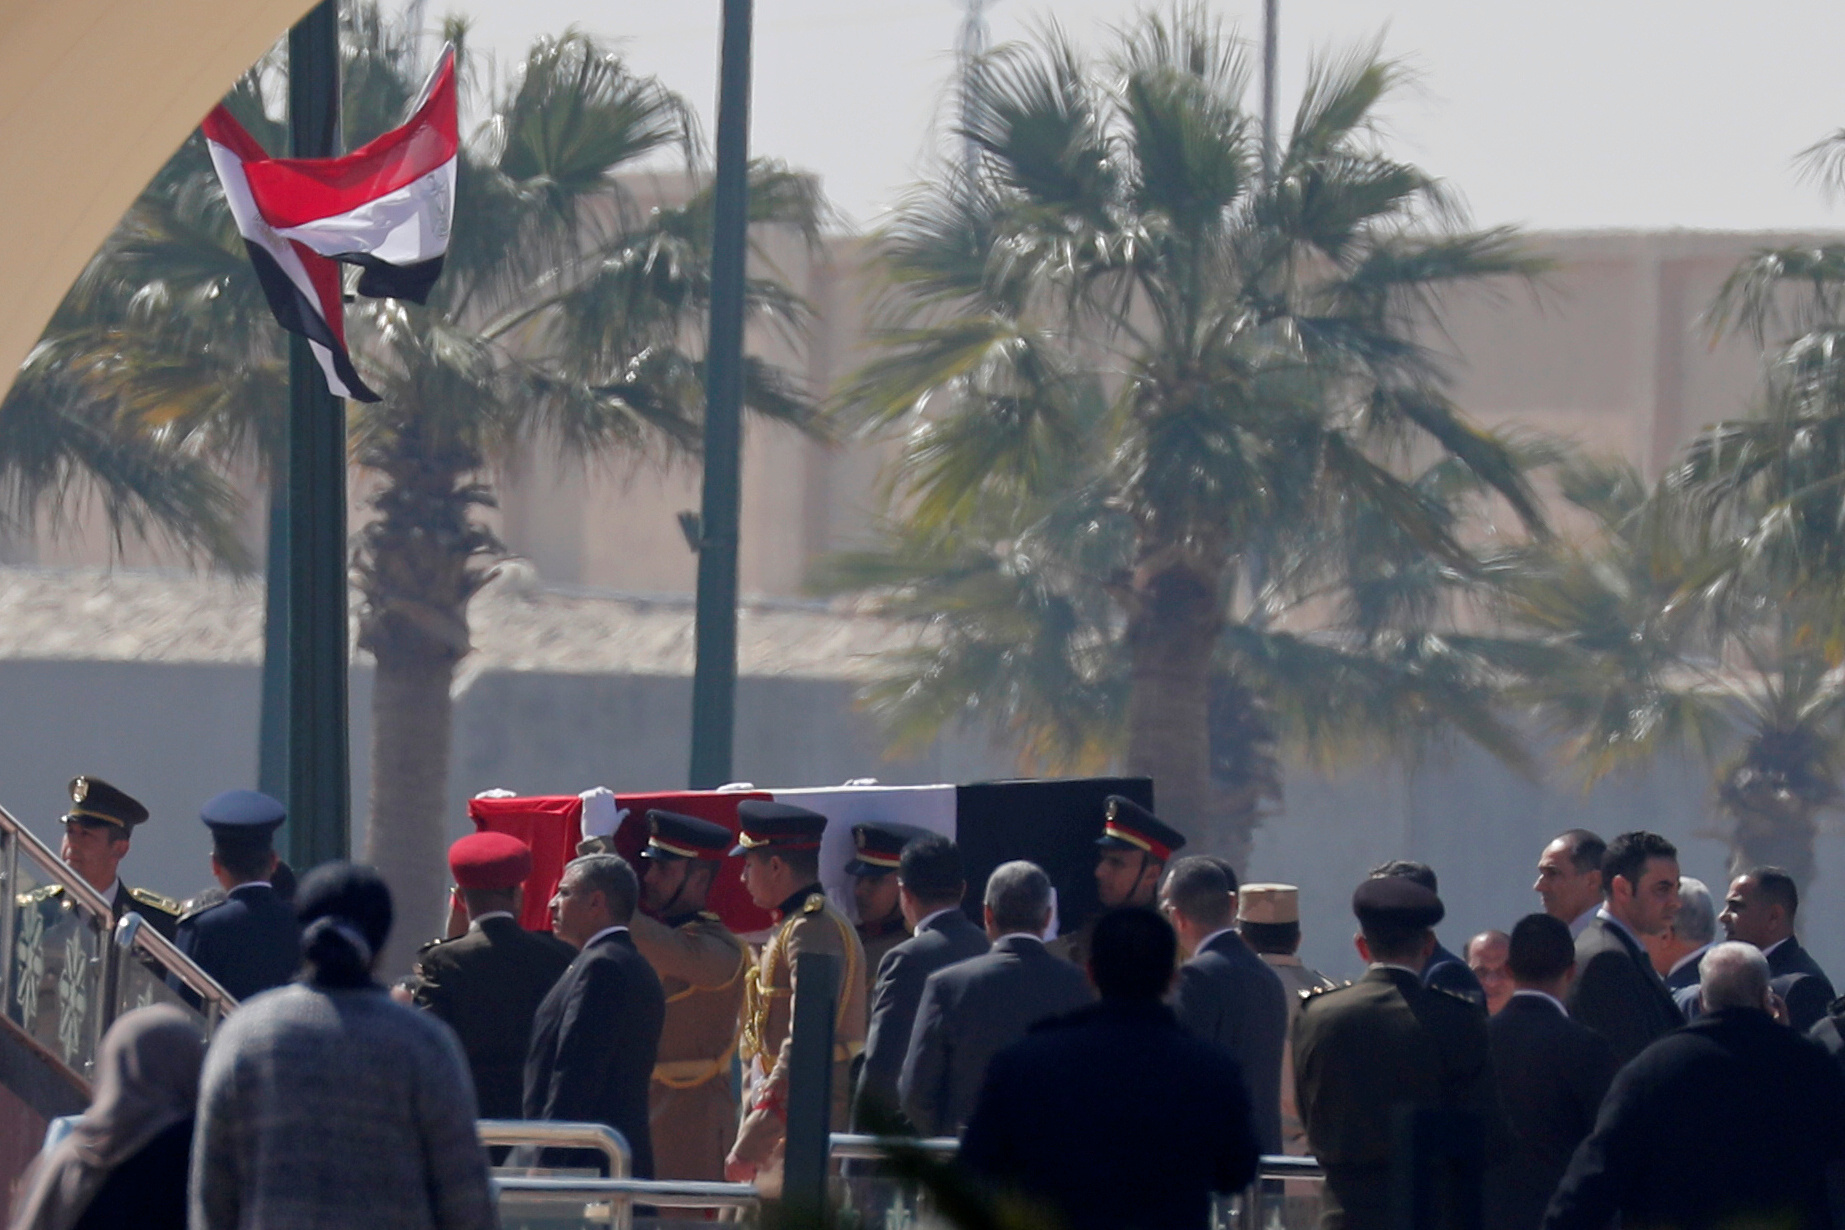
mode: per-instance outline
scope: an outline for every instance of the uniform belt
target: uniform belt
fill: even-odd
[[[659,1062],[654,1065],[651,1079],[678,1088],[691,1088],[706,1083],[722,1073],[728,1073],[731,1052],[727,1051],[723,1057],[715,1061],[703,1059]]]

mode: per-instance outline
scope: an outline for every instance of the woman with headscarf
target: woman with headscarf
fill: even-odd
[[[475,1134],[476,1102],[466,1062],[452,1031],[430,1015],[394,1003],[372,975],[389,931],[393,912],[388,889],[373,869],[342,863],[319,867],[302,878],[296,898],[305,966],[301,981],[254,998],[231,1015],[212,1042],[202,1078],[197,1139],[192,1162],[192,1230],[487,1230],[497,1225],[484,1152]]]
[[[200,1070],[205,1048],[199,1029],[177,1007],[157,1006],[127,1012],[110,1027],[98,1051],[93,1102],[70,1133],[41,1156],[21,1189],[25,1193],[12,1223],[13,1230],[95,1230],[133,1225],[139,1230],[184,1230],[186,1223],[186,1185]]]

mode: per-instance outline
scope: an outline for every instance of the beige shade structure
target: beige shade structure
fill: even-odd
[[[0,387],[3,392],[68,288],[143,187],[229,87],[312,6],[311,0],[0,0],[0,227],[9,237],[0,252]]]

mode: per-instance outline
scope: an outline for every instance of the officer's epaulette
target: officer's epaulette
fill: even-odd
[[[130,896],[140,904],[148,906],[177,918],[182,911],[182,903],[152,891],[140,888],[129,888]]]
[[[826,903],[825,895],[818,893],[814,893],[809,896],[803,904],[801,913],[809,915],[820,913],[824,910]]]
[[[200,916],[221,905],[226,904],[229,898],[220,898],[195,905],[188,909],[182,908],[178,921],[184,923]]]
[[[37,904],[61,895],[64,891],[64,887],[59,884],[50,884],[19,894],[16,898],[16,905],[21,906]]]
[[[419,956],[448,941],[445,937],[436,937],[422,944],[416,951]]]
[[[1437,991],[1456,1000],[1471,1006],[1480,1007],[1480,1003],[1464,993],[1442,986],[1434,986],[1427,989]]]
[[[1354,984],[1348,981],[1336,985],[1318,986],[1302,990],[1299,994],[1303,1004],[1323,995],[1349,987]]]

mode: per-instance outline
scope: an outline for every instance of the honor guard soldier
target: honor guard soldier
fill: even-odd
[[[1390,1193],[1399,1113],[1408,1110],[1445,1110],[1472,1114],[1490,1160],[1506,1137],[1494,1083],[1484,1008],[1450,991],[1424,986],[1421,970],[1435,948],[1434,928],[1445,912],[1437,894],[1405,877],[1389,876],[1365,881],[1353,895],[1353,909],[1361,926],[1356,946],[1370,968],[1359,981],[1343,988],[1312,992],[1302,1006],[1292,1037],[1298,1103],[1311,1150],[1326,1171],[1325,1230],[1385,1230],[1393,1225]]]
[[[1102,911],[1128,906],[1152,908],[1168,862],[1186,843],[1186,838],[1140,805],[1122,796],[1112,795],[1106,798],[1103,835],[1095,841],[1100,850],[1095,874]],[[1090,935],[1097,919],[1093,916],[1078,931],[1058,937],[1049,947],[1053,953],[1086,968]]]
[[[1287,993],[1290,1035],[1306,994],[1334,988],[1337,984],[1304,964],[1297,954],[1301,939],[1297,886],[1283,884],[1259,883],[1243,885],[1238,897],[1237,928],[1247,944],[1279,976]],[[1284,1054],[1281,1084],[1281,1107],[1283,1152],[1298,1156],[1307,1153],[1305,1132],[1300,1121],[1294,1083],[1291,1044]]]
[[[867,997],[862,946],[853,927],[829,903],[819,883],[818,855],[827,818],[807,809],[773,802],[748,800],[739,804],[739,844],[731,853],[744,856],[744,885],[757,906],[775,911],[777,922],[748,983],[740,1055],[746,1066],[746,1112],[724,1168],[731,1181],[753,1181],[768,1194],[779,1195],[786,1122],[791,1038],[796,996],[795,971],[799,955],[810,951],[840,958],[839,998],[834,1007],[835,1039],[831,1123],[845,1125],[851,1091],[850,1065],[865,1043]]]
[[[278,864],[272,837],[286,817],[282,804],[269,796],[252,790],[233,790],[216,795],[201,808],[201,819],[212,834],[211,868],[226,898],[179,920],[175,945],[239,1001],[292,980],[300,964],[300,929],[293,908],[275,892],[271,878]]]
[[[844,869],[854,880],[854,893],[859,919],[858,932],[865,954],[865,976],[868,988],[875,987],[878,968],[885,954],[911,936],[901,910],[898,870],[902,848],[911,840],[925,834],[927,830],[905,825],[882,823],[863,823],[852,826],[855,856]]]
[[[419,953],[411,984],[413,1002],[446,1022],[458,1036],[472,1074],[481,1118],[521,1119],[523,1077],[536,1009],[577,954],[575,949],[547,933],[528,931],[518,921],[523,902],[523,884],[532,871],[532,854],[525,844],[505,833],[479,832],[459,839],[449,848],[449,865],[467,921],[467,931],[454,939],[430,942]]]
[[[665,1018],[648,1098],[656,1178],[720,1182],[726,1155],[736,1133],[737,1106],[731,1078],[749,962],[748,948],[706,906],[708,891],[734,840],[731,830],[714,822],[659,809],[646,813],[650,836],[641,857],[642,909],[629,923],[634,943],[659,976],[665,997]]]
[[[179,902],[147,890],[127,887],[118,876],[118,867],[129,852],[133,830],[150,818],[147,808],[134,798],[101,779],[85,775],[70,780],[71,809],[61,818],[64,831],[59,853],[61,858],[110,903],[116,920],[131,912],[142,916],[162,937],[173,940],[180,912]],[[52,884],[34,894],[41,900],[56,902],[64,890]]]

